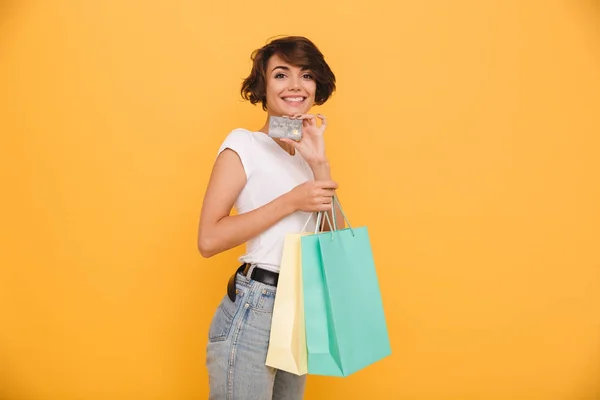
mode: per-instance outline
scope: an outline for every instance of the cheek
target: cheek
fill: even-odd
[[[308,82],[305,87],[306,92],[310,95],[310,97],[314,99],[316,91],[316,82],[312,81],[313,82]]]
[[[267,84],[266,94],[268,98],[274,98],[279,97],[279,94],[285,89],[281,84],[280,82],[269,82],[268,86]]]

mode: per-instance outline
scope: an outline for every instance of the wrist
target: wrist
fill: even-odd
[[[330,166],[328,161],[323,161],[325,162],[315,163],[311,164],[310,167],[316,180],[330,180],[331,178],[331,171]]]
[[[282,204],[282,208],[285,215],[293,214],[294,212],[298,211],[298,209],[293,193],[290,191],[283,195],[280,199]]]
[[[329,166],[329,162],[327,158],[322,158],[324,159],[320,159],[308,162],[309,166],[312,168],[319,168],[325,166]]]

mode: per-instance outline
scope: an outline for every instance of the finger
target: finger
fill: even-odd
[[[335,194],[335,190],[333,189],[328,189],[326,188],[321,190],[320,195],[330,197],[330,198],[334,196]]]
[[[332,201],[331,197],[320,197],[315,199],[315,202],[321,205],[327,205],[330,207],[331,207]]]
[[[335,189],[327,187],[322,187],[318,189],[318,194],[322,196],[326,196],[333,197],[335,194]]]
[[[316,125],[316,119],[315,115],[311,114],[300,114],[296,116],[296,119],[305,120],[303,121],[308,121],[308,123],[312,125]]]
[[[331,210],[331,205],[326,204],[322,204],[317,207],[319,211],[327,211]]]
[[[317,116],[321,121],[321,126],[325,127],[327,124],[327,120],[325,116],[321,114],[317,114]]]
[[[323,189],[337,189],[338,187],[338,185],[335,181],[329,180],[325,181],[317,181],[318,188],[319,187]]]

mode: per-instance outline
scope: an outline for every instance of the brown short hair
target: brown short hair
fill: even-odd
[[[316,83],[315,104],[320,105],[325,103],[335,90],[335,76],[319,50],[309,39],[299,36],[289,36],[274,40],[261,48],[254,51],[251,56],[253,64],[250,74],[243,82],[241,90],[242,97],[254,104],[262,101],[262,109],[266,110],[266,68],[269,58],[276,54],[289,64],[308,69],[313,73]]]

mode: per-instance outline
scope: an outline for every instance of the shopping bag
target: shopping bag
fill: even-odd
[[[367,227],[352,228],[344,214],[348,228],[335,231],[335,221],[331,232],[324,232],[301,237],[302,271],[304,305],[309,374],[332,376],[347,376],[364,368],[390,355],[391,349],[383,305]],[[342,210],[338,200],[334,196],[334,203]]]
[[[271,326],[270,337],[266,361],[266,365],[298,375],[303,375],[307,373],[307,358],[303,294],[302,285],[301,258],[300,245],[302,236],[310,233],[304,232],[309,221],[313,215],[311,215],[302,229],[301,233],[292,233],[285,236],[277,289],[274,304]]]

